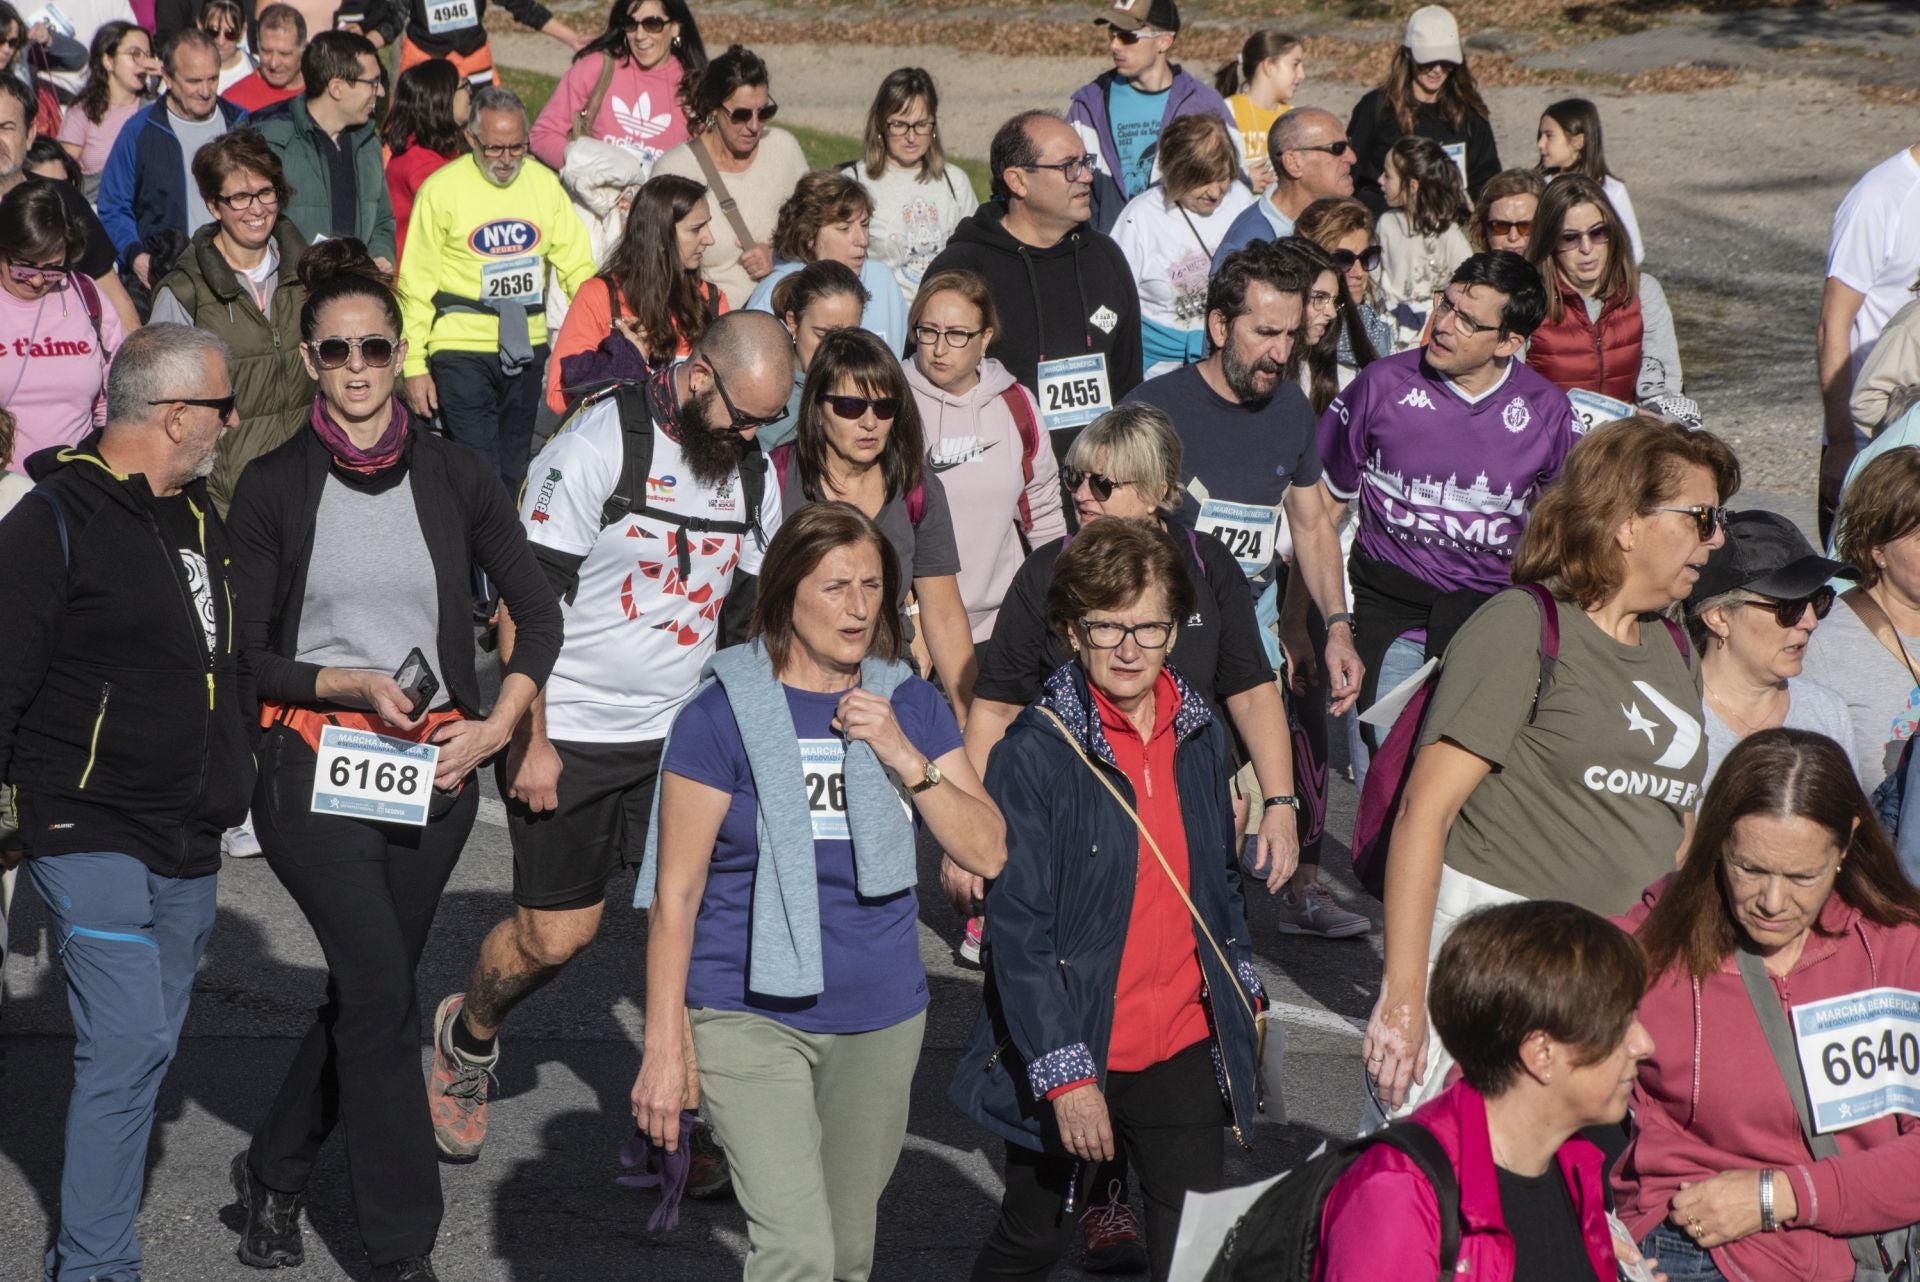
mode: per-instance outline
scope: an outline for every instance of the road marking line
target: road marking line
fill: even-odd
[[[1286,1023],[1318,1030],[1359,1037],[1364,1035],[1365,1021],[1350,1018],[1322,1008],[1275,1001],[1270,1007],[1279,1019]]]
[[[503,802],[497,799],[483,796],[480,800],[477,818],[479,823],[499,828],[505,828],[507,823],[506,812]]]

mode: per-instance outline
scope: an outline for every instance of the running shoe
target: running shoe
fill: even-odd
[[[222,852],[228,857],[239,859],[260,857],[264,851],[254,831],[252,819],[250,813],[241,823],[225,831],[221,839]]]
[[[478,1158],[488,1133],[487,1094],[499,1056],[498,1048],[483,1061],[474,1059],[453,1046],[452,1025],[464,1005],[464,994],[455,994],[444,998],[437,1008],[434,1023],[434,1057],[428,1083],[430,1111],[436,1144],[443,1156],[467,1162]]]
[[[1346,938],[1364,935],[1372,928],[1369,917],[1348,911],[1337,904],[1328,888],[1317,879],[1307,883],[1298,898],[1291,888],[1283,889],[1276,899],[1279,932],[1283,934],[1316,935],[1327,938]]]
[[[253,1178],[247,1163],[247,1152],[243,1150],[235,1156],[230,1167],[230,1181],[246,1217],[236,1255],[242,1262],[257,1268],[298,1267],[304,1262],[304,1243],[300,1224],[301,1194],[282,1193],[268,1188]]]
[[[1088,1272],[1108,1274],[1145,1272],[1148,1267],[1147,1255],[1140,1241],[1137,1221],[1120,1181],[1110,1181],[1107,1202],[1089,1205],[1080,1218],[1083,1239],[1083,1267]]]
[[[695,1200],[717,1200],[732,1196],[730,1164],[709,1123],[703,1117],[692,1128],[687,1140],[691,1154],[686,1196]]]
[[[978,916],[967,918],[962,941],[957,949],[956,962],[963,967],[978,969],[981,965],[984,924],[984,919]]]

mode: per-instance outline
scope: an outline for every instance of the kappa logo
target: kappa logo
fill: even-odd
[[[469,236],[468,245],[474,253],[487,257],[510,257],[530,253],[541,244],[543,237],[538,226],[521,219],[497,219],[477,226]]]
[[[1436,407],[1424,389],[1418,388],[1412,388],[1397,403],[1402,406],[1410,406],[1421,409],[1432,410]]]
[[[558,484],[562,479],[562,471],[556,468],[549,468],[537,496],[530,518],[535,523],[544,523],[550,519],[548,508]]]
[[[1089,321],[1106,333],[1111,334],[1118,323],[1119,319],[1118,315],[1104,304],[1089,317]]]
[[[1523,397],[1515,396],[1502,411],[1502,423],[1512,433],[1520,433],[1531,423],[1531,411]]]

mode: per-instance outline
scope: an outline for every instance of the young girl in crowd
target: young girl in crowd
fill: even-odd
[[[1389,208],[1378,220],[1377,231],[1382,252],[1380,283],[1385,303],[1403,339],[1400,347],[1417,340],[1431,312],[1435,293],[1445,286],[1457,266],[1473,253],[1463,228],[1471,213],[1457,168],[1440,145],[1424,137],[1410,136],[1398,140],[1389,151],[1380,183]]]
[[[57,140],[81,166],[83,195],[94,199],[108,154],[126,121],[146,102],[148,77],[159,71],[150,34],[131,22],[114,21],[105,24],[95,33],[89,55],[89,77],[79,96],[62,118]]]
[[[464,132],[471,110],[471,89],[454,64],[444,59],[429,59],[403,72],[396,82],[392,101],[382,133],[390,154],[386,172],[396,231],[396,266],[403,255],[412,206],[419,188],[434,171],[467,151]]]
[[[1644,260],[1643,242],[1626,185],[1611,173],[1605,158],[1601,121],[1597,107],[1589,100],[1576,98],[1558,101],[1547,107],[1540,120],[1537,141],[1541,171],[1548,179],[1565,174],[1580,174],[1600,184],[1627,231],[1636,265]]]
[[[882,83],[866,120],[863,159],[841,166],[841,171],[862,185],[872,201],[870,256],[891,270],[906,303],[913,302],[928,266],[941,251],[961,221],[975,212],[979,201],[967,176],[946,164],[937,124],[938,97],[933,78],[921,68],[901,68],[889,74]]]
[[[1267,157],[1268,135],[1274,123],[1287,112],[1304,79],[1304,44],[1298,36],[1273,30],[1260,30],[1248,38],[1238,57],[1221,65],[1215,76],[1215,87],[1225,98],[1242,139],[1244,168],[1255,194],[1263,193],[1274,181],[1274,171]]]
[[[238,0],[207,0],[197,17],[197,26],[215,39],[220,59],[218,91],[223,94],[235,84],[254,72],[255,67],[246,43],[246,21]]]

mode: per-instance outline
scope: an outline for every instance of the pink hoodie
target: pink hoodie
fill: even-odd
[[[1798,1218],[1775,1234],[1757,1233],[1710,1251],[1715,1263],[1732,1282],[1773,1282],[1777,1279],[1845,1282],[1855,1274],[1845,1235],[1885,1230],[1920,1222],[1920,1120],[1901,1114],[1835,1132],[1838,1156],[1816,1163],[1807,1150],[1787,1086],[1778,1072],[1733,957],[1717,973],[1697,981],[1682,969],[1654,981],[1638,1012],[1659,1051],[1642,1066],[1633,1099],[1637,1135],[1614,1175],[1618,1213],[1638,1240],[1665,1218],[1681,1181],[1696,1182],[1729,1170],[1777,1169],[1793,1184]],[[1835,893],[1790,975],[1773,981],[1784,1008],[1882,986],[1920,990],[1920,927],[1874,925]],[[1648,889],[1642,903],[1620,921],[1636,928],[1666,887],[1665,878]]]
[[[929,383],[914,358],[904,364],[923,423],[929,468],[940,476],[951,509],[962,567],[957,578],[976,644],[990,638],[999,607],[1028,550],[1056,541],[1066,534],[1057,462],[1029,393],[1000,362],[986,357],[979,365],[980,380],[972,390],[955,397]],[[1024,481],[1022,436],[1006,398],[1010,394],[1024,399],[1035,426],[1037,446],[1032,455],[1032,481]],[[1031,530],[1021,530],[1018,505],[1024,489],[1032,522]]]
[[[1439,1276],[1440,1229],[1437,1198],[1426,1178],[1406,1155],[1386,1145],[1377,1145],[1363,1154],[1335,1185],[1324,1207],[1315,1282],[1378,1282],[1383,1279],[1427,1279]],[[1483,1097],[1464,1081],[1458,1080],[1414,1113],[1451,1156],[1460,1181],[1462,1229],[1457,1277],[1475,1282],[1513,1282],[1516,1261],[1514,1241],[1504,1222]],[[1596,1282],[1613,1282],[1617,1270],[1602,1199],[1602,1155],[1597,1147],[1576,1135],[1560,1147],[1555,1159],[1571,1194]]]

